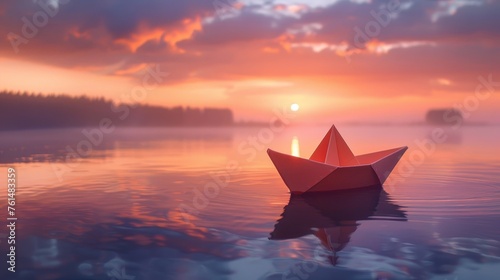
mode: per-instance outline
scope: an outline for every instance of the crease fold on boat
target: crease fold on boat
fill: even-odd
[[[396,165],[407,149],[407,146],[355,156],[334,125],[333,125],[313,153],[309,159],[302,158],[291,155],[285,154],[269,149],[267,151],[270,158],[284,182],[290,190],[291,194],[300,194],[308,192],[315,192],[341,190],[375,186],[382,186]]]

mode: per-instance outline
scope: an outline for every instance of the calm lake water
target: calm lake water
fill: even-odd
[[[5,184],[9,167],[15,168],[17,176],[16,211],[16,273],[7,272],[7,244],[5,224],[1,232],[2,279],[136,279],[461,279],[497,279],[500,274],[500,131],[498,126],[465,126],[457,129],[449,128],[439,131],[446,140],[439,144],[432,139],[436,128],[423,126],[337,126],[355,154],[359,154],[406,145],[410,147],[382,189],[372,189],[303,197],[291,197],[265,151],[268,147],[278,151],[308,157],[330,127],[312,127],[289,127],[276,134],[262,128],[158,129],[124,129],[96,138],[90,149],[81,142],[87,138],[78,130],[49,130],[0,133],[0,181],[2,185],[0,219],[6,224],[7,200]],[[75,149],[89,154],[82,159],[68,154],[68,146]]]

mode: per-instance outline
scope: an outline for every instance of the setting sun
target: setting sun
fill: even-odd
[[[298,104],[294,103],[295,104],[292,104],[290,108],[291,108],[291,110],[295,112],[299,110],[300,106]]]

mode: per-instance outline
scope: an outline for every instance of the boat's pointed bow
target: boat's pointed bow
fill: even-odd
[[[371,164],[372,167],[376,173],[379,179],[381,184],[383,184],[408,148],[407,146],[403,146],[392,150],[386,155]]]

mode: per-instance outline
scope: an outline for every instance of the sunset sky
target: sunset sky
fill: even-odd
[[[312,1],[286,0],[78,0],[1,0],[0,5],[0,90],[6,90],[98,96],[119,100],[141,82],[146,67],[158,67],[169,74],[162,84],[149,91],[144,103],[168,106],[228,107],[234,110],[237,119],[267,120],[275,110],[296,103],[300,105],[299,117],[302,122],[361,121],[386,121],[397,122],[422,120],[427,109],[465,104],[473,121],[500,121],[500,1],[488,0],[316,0]],[[484,98],[490,92],[490,96],[479,100],[474,93],[480,84],[478,76],[493,80],[496,86],[479,86]]]

